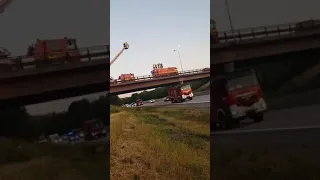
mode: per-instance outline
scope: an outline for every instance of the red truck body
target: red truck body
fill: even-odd
[[[139,98],[137,98],[136,101],[136,106],[140,106],[143,105],[143,101]]]
[[[106,132],[105,132],[103,123],[101,121],[97,120],[89,120],[84,122],[84,128],[83,126],[84,132],[85,140],[92,140],[96,138],[106,137],[104,136],[106,136]]]
[[[213,108],[211,111],[212,114],[211,127],[215,129],[229,129],[235,126],[239,125],[240,121],[245,119],[250,118],[257,122],[263,120],[263,113],[267,110],[267,106],[265,101],[263,95],[257,76],[254,70],[242,70],[216,77],[211,81],[211,108]]]
[[[36,58],[34,59],[40,61],[46,60],[54,63],[55,62],[59,62],[56,60],[61,60],[64,62],[68,60],[69,61],[80,61],[80,53],[78,49],[76,39],[66,38],[62,38],[64,39],[57,39],[39,40],[39,38],[34,46],[30,46],[28,50],[28,56],[32,56]]]
[[[135,78],[134,74],[130,73],[131,74],[121,74],[118,79],[122,82],[131,81],[135,81]]]
[[[168,89],[168,93],[169,99],[170,99],[172,103],[182,102],[186,100],[187,99],[192,100],[193,96],[192,88],[191,88],[190,84],[182,84]]]

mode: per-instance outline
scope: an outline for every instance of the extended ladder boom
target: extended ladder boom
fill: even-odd
[[[119,53],[111,60],[110,65],[111,66],[117,59],[124,51],[125,49],[126,51],[129,47],[129,45],[126,41],[123,45],[123,47]]]

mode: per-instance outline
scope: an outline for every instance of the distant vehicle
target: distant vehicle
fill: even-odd
[[[170,97],[168,96],[162,99],[165,101],[163,102],[170,101]]]
[[[267,105],[263,96],[263,93],[259,83],[259,81],[255,71],[251,69],[247,70],[239,70],[231,73],[227,73],[223,75],[213,78],[211,82],[211,88],[212,92],[216,92],[211,94],[212,98],[211,104],[214,110],[212,116],[211,127],[214,129],[229,129],[239,125],[240,121],[249,118],[253,119],[255,122],[259,122],[263,120],[263,114],[267,109]]]
[[[131,74],[121,74],[118,79],[122,82],[135,81],[135,77],[134,74],[130,73]]]
[[[163,65],[159,63],[159,64],[153,66],[153,70],[151,72],[153,78],[165,77],[169,76],[178,75],[179,73],[178,74],[178,69],[175,67],[171,67],[163,68]]]
[[[135,102],[137,107],[138,106],[139,106],[143,105],[143,101],[139,98],[137,98]]]
[[[40,135],[39,138],[38,143],[42,144],[43,143],[47,143],[48,141],[44,134]]]
[[[181,84],[183,85],[178,85],[174,87],[168,89],[168,94],[170,99],[172,103],[182,102],[186,100],[187,99],[192,100],[193,98],[193,94],[192,89],[190,85],[191,84]]]
[[[84,134],[81,129],[75,129],[71,131],[76,135],[76,137],[77,135],[79,140],[84,138]]]
[[[135,107],[136,105],[136,103],[134,102],[130,104],[129,107]]]
[[[73,131],[70,132],[66,134],[68,142],[69,141],[70,142],[74,142],[79,140],[79,138],[78,134]]]
[[[104,124],[99,120],[89,120],[84,122],[84,134],[85,140],[89,140],[89,141],[94,139],[104,137],[106,136],[106,132],[104,128]]]
[[[210,68],[203,68],[202,71],[210,71]]]
[[[77,45],[76,39],[74,39],[65,37],[61,39],[49,39],[43,40],[37,39],[37,41],[35,45],[31,45],[28,49],[27,56],[33,56],[38,64],[62,64],[70,62],[79,61],[80,61],[80,53],[78,48]]]
[[[58,134],[56,132],[55,134],[49,135],[49,139],[51,143],[59,143],[60,142],[60,138]]]
[[[156,101],[152,99],[153,100],[149,100],[149,103],[154,103]]]

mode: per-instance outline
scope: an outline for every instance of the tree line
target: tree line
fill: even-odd
[[[129,104],[133,102],[135,102],[136,99],[139,98],[144,101],[150,100],[153,99],[157,99],[165,97],[168,95],[168,88],[170,88],[170,86],[166,86],[164,87],[160,87],[150,91],[144,91],[140,93],[133,93],[130,97],[124,98],[120,98],[117,96],[110,96],[110,104],[115,105]],[[209,79],[203,79],[195,81],[194,81],[190,83],[191,86],[193,90],[197,90],[199,88],[203,85],[209,82]]]
[[[97,101],[91,102],[85,99],[79,101],[75,101],[70,104],[67,111],[59,113],[50,113],[45,115],[33,116],[28,113],[25,107],[5,109],[0,110],[0,118],[1,122],[0,131],[0,136],[3,136],[13,138],[34,139],[39,137],[41,134],[48,135],[56,133],[63,134],[75,129],[83,127],[83,122],[94,118],[99,119],[107,126],[110,124],[110,117],[109,110],[110,112],[109,99],[107,96],[101,96]]]
[[[0,118],[1,122],[0,131],[0,137],[3,136],[12,138],[37,139],[41,134],[48,135],[56,133],[63,134],[75,129],[82,128],[84,121],[94,119],[94,118],[99,119],[106,125],[110,125],[110,104],[118,105],[131,103],[138,97],[143,100],[147,100],[161,98],[167,96],[168,87],[161,87],[151,91],[144,91],[140,93],[135,93],[131,95],[131,97],[121,99],[117,96],[101,96],[97,101],[90,102],[86,99],[72,102],[69,106],[67,111],[58,113],[51,113],[44,115],[30,115],[27,111],[25,107],[13,108],[0,109]],[[210,80],[205,79],[203,80],[195,81],[190,83],[193,90],[197,89]]]

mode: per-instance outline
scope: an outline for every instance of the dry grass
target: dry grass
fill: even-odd
[[[203,116],[200,110],[182,109],[150,108],[135,108],[117,113],[111,114],[111,122],[110,137],[111,179],[115,180],[130,179],[161,179],[165,180],[174,179],[195,179],[199,180],[206,179],[210,179],[209,175],[210,167],[210,139],[209,116]],[[209,115],[209,108],[205,111]],[[184,112],[187,114],[180,114]]]
[[[215,149],[211,152],[212,170],[211,178],[217,180],[237,180],[241,179],[252,180],[284,180],[282,179],[299,180],[303,179],[310,180],[316,180],[320,179],[320,157],[319,153],[320,147],[319,145],[284,144],[255,143],[251,143],[233,146],[220,143],[218,143],[212,148]]]
[[[3,180],[74,180],[84,180],[91,179],[96,180],[105,179],[109,179],[109,164],[108,157],[109,151],[106,146],[79,146],[81,145],[73,146],[65,146],[43,145],[21,142],[23,141],[15,141],[4,139],[0,139],[1,146],[0,151],[0,179]]]

